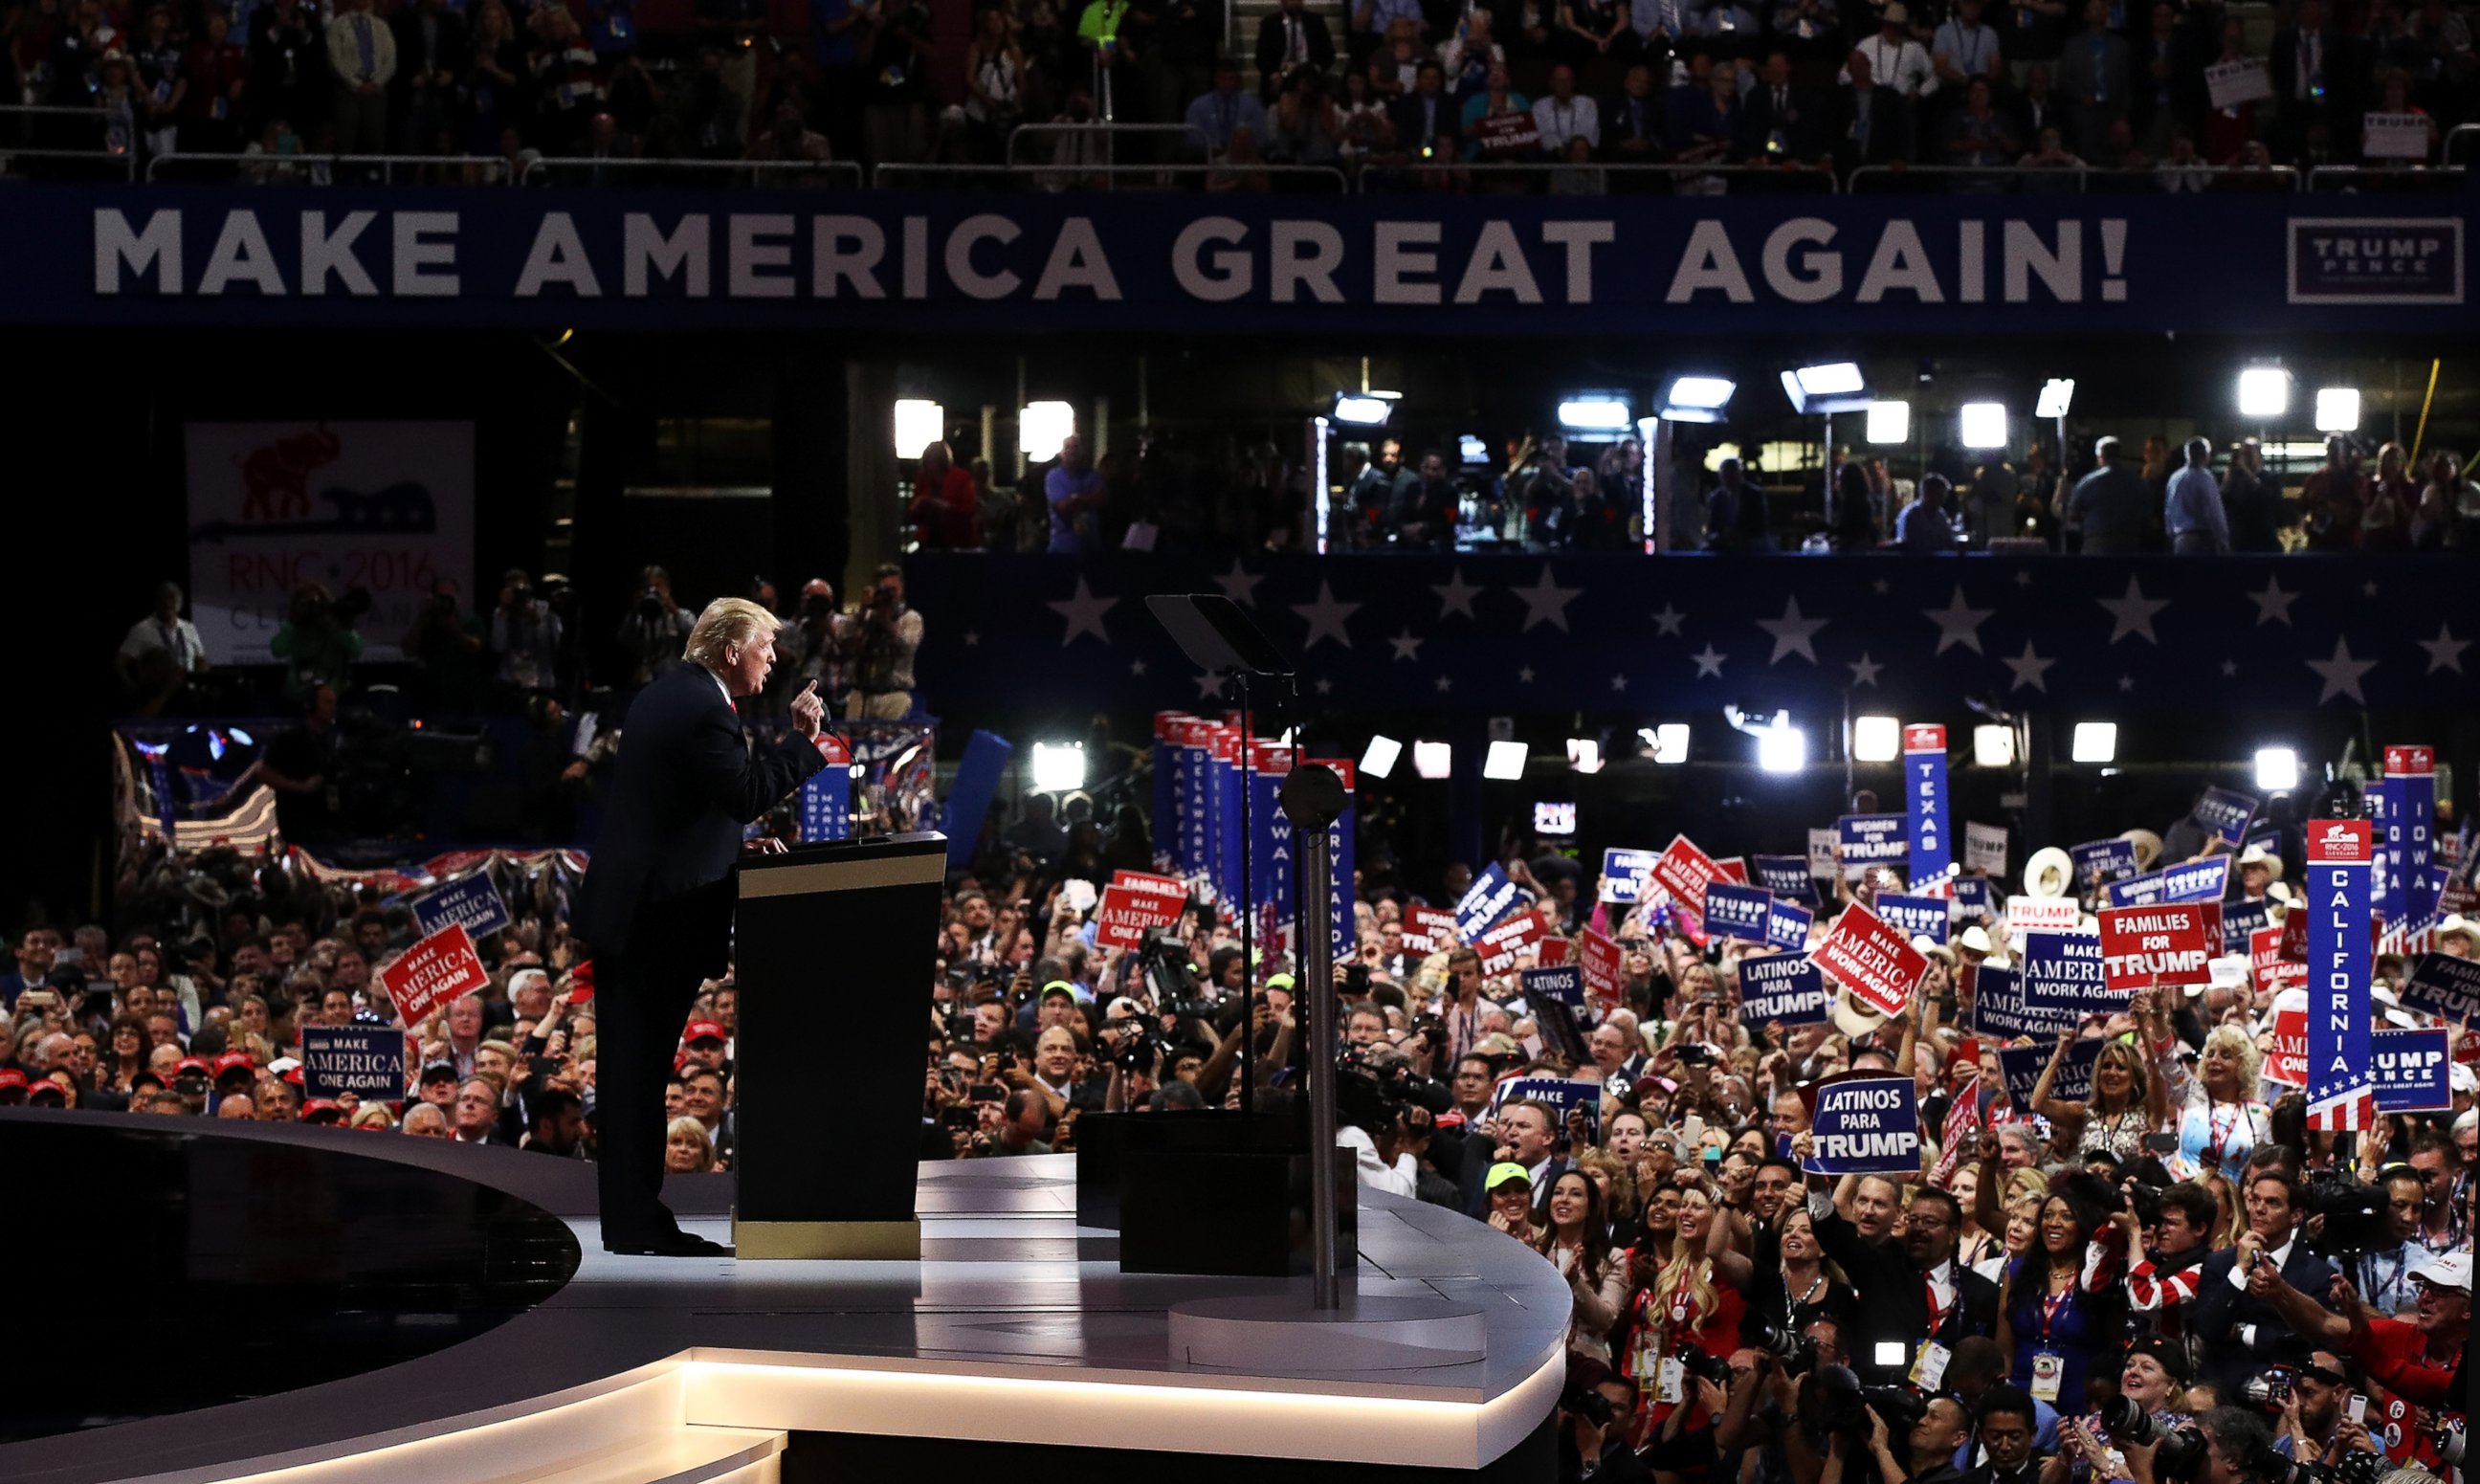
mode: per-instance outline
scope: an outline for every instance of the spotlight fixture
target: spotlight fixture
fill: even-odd
[[[1909,443],[1911,405],[1906,400],[1870,402],[1866,408],[1865,439],[1869,444],[1880,446],[1895,446]]]
[[[1798,771],[1805,766],[1807,755],[1807,735],[1778,716],[1774,723],[1757,732],[1759,765],[1762,770],[1772,773],[1790,773]]]
[[[1445,742],[1416,741],[1412,747],[1414,768],[1417,776],[1424,779],[1437,780],[1449,778],[1452,768],[1452,745]]]
[[[1795,413],[1804,415],[1860,410],[1872,404],[1865,378],[1857,363],[1844,361],[1804,366],[1781,373],[1781,382]]]
[[[1495,781],[1518,781],[1523,777],[1527,757],[1525,745],[1517,741],[1494,741],[1488,743],[1483,769],[1485,778]]]
[[[1974,758],[1977,766],[1991,768],[2012,767],[2016,759],[2014,728],[2001,723],[1981,723],[1973,728]]]
[[[1367,744],[1359,764],[1359,771],[1372,778],[1384,779],[1389,777],[1400,760],[1403,750],[1401,742],[1382,734],[1373,736]]]
[[[2317,431],[2325,433],[2347,433],[2356,431],[2361,422],[2361,393],[2356,387],[2324,387],[2317,390],[2314,403],[2314,427]]]
[[[2046,380],[2037,398],[2034,417],[2047,420],[2068,417],[2076,386],[2075,379],[2054,378]]]
[[[1657,765],[1669,766],[1684,765],[1688,760],[1690,741],[1690,728],[1685,722],[1668,722],[1640,729],[1639,736],[1651,750],[1652,759]]]
[[[1020,409],[1019,420],[1019,446],[1024,457],[1031,462],[1046,462],[1057,458],[1066,438],[1075,431],[1073,407],[1064,400],[1029,403]]]
[[[1579,773],[1593,774],[1601,770],[1603,764],[1599,741],[1595,739],[1571,739],[1566,740],[1566,754],[1572,768]]]
[[[1960,442],[1964,448],[1977,450],[2004,448],[2007,444],[2007,414],[2003,404],[1993,402],[1976,402],[1963,404],[1959,410]]]
[[[1605,391],[1578,392],[1557,405],[1557,420],[1562,430],[1568,432],[1613,434],[1625,431],[1633,420],[1632,408],[1623,393]]]
[[[1727,378],[1699,374],[1675,376],[1664,388],[1658,408],[1658,416],[1668,421],[1694,423],[1719,423],[1737,385]]]
[[[892,436],[896,456],[908,459],[917,457],[928,444],[943,439],[945,419],[943,406],[939,402],[915,399],[899,399],[893,404]]]
[[[2074,762],[2080,764],[2108,764],[2114,761],[2118,726],[2112,722],[2084,721],[2076,723],[2073,734],[2071,755]]]
[[[1087,777],[1087,760],[1082,742],[1037,742],[1032,747],[1031,769],[1032,789],[1038,793],[1051,794],[1070,792],[1083,787]]]
[[[2261,420],[2277,419],[2286,415],[2290,399],[2291,379],[2288,372],[2279,366],[2251,366],[2243,369],[2238,376],[2236,385],[2237,409],[2242,416]]]
[[[1383,427],[1387,422],[1402,394],[1390,391],[1349,392],[1337,391],[1333,397],[1330,415],[1335,423],[1356,427]]]
[[[2254,759],[2254,780],[2257,788],[2269,794],[2294,791],[2299,784],[2300,768],[2296,751],[2288,747],[2264,747],[2257,750]]]
[[[1899,718],[1887,716],[1863,716],[1854,718],[1851,748],[1853,761],[1872,763],[1894,762],[1899,756],[1901,727]]]

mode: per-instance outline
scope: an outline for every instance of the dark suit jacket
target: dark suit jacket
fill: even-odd
[[[397,90],[400,95],[409,90],[411,74],[421,68],[423,58],[421,12],[417,3],[400,11],[392,22],[398,56]],[[435,67],[461,76],[471,63],[464,18],[453,12],[443,10],[437,16]]]
[[[1282,62],[1286,51],[1286,36],[1283,14],[1279,11],[1262,17],[1255,47],[1255,61],[1269,94],[1279,86]],[[1324,16],[1305,11],[1299,18],[1305,33],[1305,47],[1309,63],[1320,70],[1331,69],[1335,56],[1335,47]]]
[[[2286,111],[2319,101],[2305,97],[2299,75],[2298,55],[2302,33],[2296,26],[2276,30],[2267,57],[2271,81],[2276,100]],[[2321,70],[2326,92],[2322,102],[2338,108],[2343,100],[2339,97],[2354,74],[2354,62],[2349,41],[2330,28],[2321,31]]]
[[[2212,1383],[2223,1396],[2236,1396],[2247,1378],[2288,1357],[2293,1350],[2291,1327],[2272,1306],[2232,1286],[2230,1276],[2237,1256],[2236,1248],[2215,1252],[2200,1265],[2196,1296],[2182,1308],[2186,1332],[2201,1341],[2205,1370],[2200,1379]],[[2333,1266],[2308,1250],[2305,1240],[2296,1240],[2280,1273],[2290,1286],[2323,1303],[2335,1273]]]
[[[1649,92],[1643,100],[1633,100],[1623,92],[1602,103],[1600,110],[1601,130],[1605,153],[1615,152],[1621,143],[1640,141],[1658,152],[1665,147],[1665,106],[1662,92],[1658,90]]]
[[[1869,1242],[1839,1213],[1812,1223],[1821,1248],[1847,1275],[1860,1297],[1859,1335],[1846,1341],[1846,1349],[1863,1379],[1900,1379],[1928,1330],[1929,1312],[1927,1285],[1899,1241],[1890,1239]],[[1997,1285],[1958,1265],[1953,1269],[1958,1296],[1934,1337],[1951,1350],[1964,1337],[1996,1335],[1999,1293]],[[1878,1342],[1900,1343],[1904,1359],[1900,1366],[1876,1367],[1874,1359]]]
[[[779,747],[745,739],[736,712],[710,672],[691,663],[644,688],[628,708],[603,831],[594,846],[576,913],[576,928],[596,950],[617,950],[641,909],[696,892],[715,897],[718,929],[729,927],[731,904],[729,882],[741,849],[742,829],[825,766],[819,749],[802,741]],[[726,945],[720,931],[714,944],[718,966]]]
[[[1460,132],[1460,106],[1443,91],[1434,97],[1434,122],[1430,128],[1424,129],[1425,105],[1418,92],[1405,93],[1390,105],[1390,118],[1398,147],[1416,156],[1422,145],[1435,140],[1443,140],[1438,159],[1451,160]]]
[[[1893,88],[1880,82],[1870,90],[1868,100],[1869,132],[1865,149],[1857,134],[1862,105],[1858,91],[1846,85],[1837,94],[1833,139],[1838,168],[1847,170],[1857,165],[1885,164],[1912,158],[1911,117],[1907,101]]]
[[[1778,116],[1771,88],[1762,83],[1744,101],[1741,137],[1736,149],[1743,158],[1811,161],[1825,153],[1824,127],[1831,110],[1809,90],[1794,85],[1787,88],[1789,108]],[[1786,148],[1781,156],[1770,154],[1766,145],[1778,128],[1782,133]]]
[[[1493,1161],[1488,1158],[1494,1151],[1486,1142],[1476,1139],[1467,1142],[1467,1156],[1459,1185],[1464,1212],[1477,1219],[1486,1220],[1488,1216],[1488,1195],[1483,1184]],[[1546,1208],[1549,1189],[1561,1175],[1573,1166],[1570,1160],[1554,1157],[1535,1189],[1533,1207],[1537,1218]]]

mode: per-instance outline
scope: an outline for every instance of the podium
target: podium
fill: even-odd
[[[831,1005],[838,1040],[872,1050],[918,1045],[926,1032],[932,999],[921,957],[937,933],[946,857],[945,836],[923,832],[815,844],[744,859],[738,872],[736,950],[738,1012],[736,1069],[736,1185],[733,1237],[738,1259],[918,1260],[921,1240],[916,1208],[922,1071],[907,1056],[870,1054],[853,1057],[834,1074],[835,1107],[881,1111],[888,1125],[857,1139],[827,1124],[820,1090],[820,1010]]]

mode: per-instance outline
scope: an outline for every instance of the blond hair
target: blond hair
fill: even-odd
[[[685,658],[710,670],[725,664],[724,652],[727,645],[745,646],[762,633],[772,633],[776,619],[755,602],[737,598],[719,598],[709,604],[699,615],[685,643]]]
[[[2209,1052],[2216,1045],[2225,1046],[2232,1052],[2236,1062],[2238,1102],[2250,1104],[2259,1100],[2261,1054],[2252,1036],[2238,1026],[2226,1023],[2215,1027],[2207,1035],[2204,1050]],[[2201,1074],[2197,1083],[2201,1089]]]

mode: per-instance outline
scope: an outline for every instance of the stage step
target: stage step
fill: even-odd
[[[570,1463],[534,1468],[489,1484],[513,1484],[520,1477],[528,1484],[777,1484],[787,1434],[781,1431],[683,1423]]]

